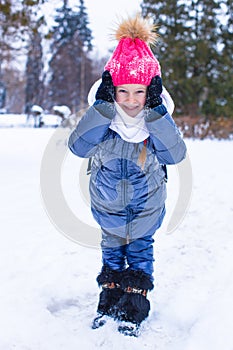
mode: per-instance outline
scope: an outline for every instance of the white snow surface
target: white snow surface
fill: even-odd
[[[0,257],[0,350],[62,350],[93,349],[176,350],[233,350],[232,328],[233,322],[233,237],[232,233],[233,215],[233,169],[232,164],[233,142],[208,140],[200,141],[186,140],[193,171],[193,192],[191,202],[185,217],[176,230],[170,234],[166,234],[165,224],[155,235],[155,288],[149,295],[151,306],[150,316],[142,326],[142,335],[138,338],[127,337],[117,332],[117,325],[113,320],[101,329],[92,330],[90,326],[97,306],[99,289],[95,280],[101,268],[101,253],[99,249],[90,248],[74,242],[63,235],[53,226],[46,213],[40,194],[40,172],[41,160],[47,144],[54,133],[54,129],[12,128],[0,128],[0,158],[1,170],[0,174],[1,230]],[[77,182],[78,177],[73,172],[81,160],[70,153],[66,160],[68,172],[64,178],[66,190],[73,191],[73,178]],[[169,217],[177,192],[176,166],[169,166],[169,171],[167,208]],[[77,194],[75,200],[80,209],[83,205],[83,199]],[[90,213],[87,209],[84,219],[92,221]]]

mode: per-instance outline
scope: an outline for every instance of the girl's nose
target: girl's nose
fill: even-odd
[[[128,97],[128,102],[132,103],[135,102],[135,98],[134,94],[129,94]]]

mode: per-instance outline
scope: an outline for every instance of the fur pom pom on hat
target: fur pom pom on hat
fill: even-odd
[[[105,70],[108,70],[111,74],[114,86],[117,86],[125,84],[140,84],[149,86],[152,78],[157,75],[161,76],[160,64],[152,52],[149,45],[155,43],[158,36],[154,30],[154,26],[150,24],[148,20],[136,16],[136,17],[123,20],[116,31],[115,36],[119,42],[111,57],[105,66]]]

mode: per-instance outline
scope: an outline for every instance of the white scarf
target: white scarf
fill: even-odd
[[[143,141],[148,138],[149,134],[148,130],[145,123],[144,116],[144,110],[140,111],[135,117],[131,117],[120,107],[118,103],[115,102],[115,106],[117,112],[110,125],[110,129],[114,130],[116,132],[120,135],[122,139],[128,142],[138,143]]]

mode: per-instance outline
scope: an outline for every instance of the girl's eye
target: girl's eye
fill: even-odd
[[[143,90],[139,90],[135,93],[140,94],[145,94],[145,91]]]
[[[121,93],[127,93],[127,91],[123,89],[119,89],[118,92]]]

